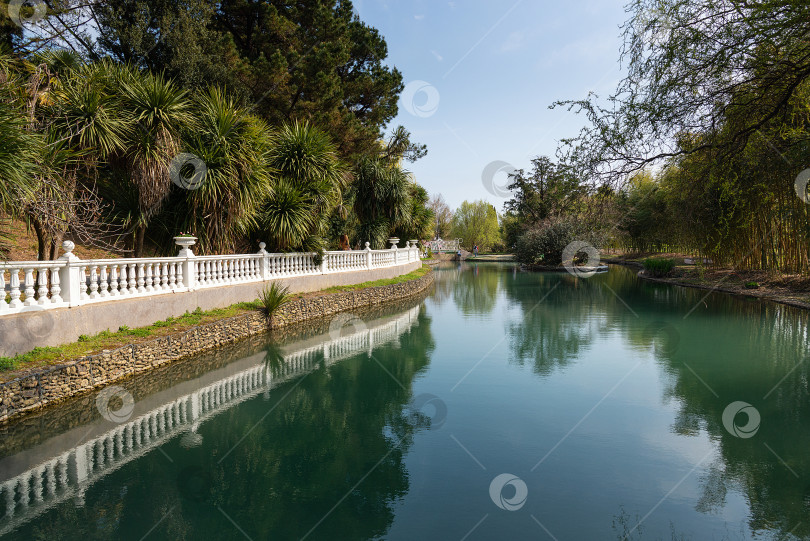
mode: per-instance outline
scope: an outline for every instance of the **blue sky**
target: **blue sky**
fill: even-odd
[[[505,198],[485,188],[482,175],[488,164],[497,161],[528,170],[531,158],[540,154],[553,155],[559,140],[577,134],[585,119],[561,109],[549,110],[548,106],[557,99],[582,99],[591,90],[604,97],[615,88],[623,73],[619,63],[621,24],[625,21],[624,0],[506,0],[431,1],[353,0],[361,19],[381,31],[389,46],[388,64],[397,67],[404,74],[406,89],[400,101],[400,113],[391,126],[401,124],[411,131],[414,140],[428,145],[429,156],[408,167],[431,194],[441,193],[453,209],[464,200],[487,199],[501,211]],[[506,184],[506,172],[494,176],[495,186]]]

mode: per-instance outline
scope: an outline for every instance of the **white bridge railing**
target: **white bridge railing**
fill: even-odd
[[[445,240],[441,239],[437,239],[435,240],[429,241],[425,244],[431,249],[432,252],[455,252],[459,249],[461,245],[462,239]]]
[[[177,257],[82,260],[73,254],[74,244],[69,241],[63,243],[64,254],[56,261],[0,262],[0,316],[27,311],[77,306],[90,303],[187,291],[292,277],[378,269],[409,264],[419,260],[419,251],[416,241],[408,241],[405,249],[371,250],[366,242],[366,250],[325,252],[320,262],[316,253],[269,253],[264,250],[265,244],[260,244],[261,250],[256,254],[234,255],[195,256],[189,247],[195,243],[193,238],[179,237],[175,240],[182,249]]]
[[[345,335],[339,334],[321,343],[285,354],[278,364],[262,363],[201,387],[190,393],[175,397],[164,403],[74,447],[60,451],[43,462],[9,478],[0,478],[0,537],[5,535],[49,509],[71,498],[79,505],[84,505],[84,493],[90,485],[129,462],[150,452],[175,437],[182,437],[181,446],[197,446],[203,442],[197,431],[205,421],[284,382],[365,352],[370,356],[375,348],[392,344],[418,324],[420,307],[416,306],[394,318],[384,318]]]

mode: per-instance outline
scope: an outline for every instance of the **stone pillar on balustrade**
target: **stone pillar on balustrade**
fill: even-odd
[[[266,243],[260,241],[259,245],[260,249],[258,255],[262,256],[261,265],[261,274],[263,281],[268,281],[270,278],[269,260],[267,256],[269,255],[265,248],[266,248]]]
[[[372,251],[370,247],[370,242],[366,241],[368,242],[365,242],[366,262],[367,269],[372,269],[373,264]]]
[[[197,237],[179,236],[174,238],[176,245],[181,247],[177,257],[185,259],[181,262],[182,268],[183,284],[188,291],[195,290],[197,285],[196,278],[196,267],[194,258],[196,257],[191,248],[196,243]]]
[[[71,252],[75,249],[75,244],[70,241],[63,241],[62,246],[65,253],[57,259],[68,262],[59,271],[60,276],[61,294],[62,299],[71,307],[78,306],[80,303],[81,289],[86,286],[85,277],[81,274],[79,266],[73,264],[81,259]]]

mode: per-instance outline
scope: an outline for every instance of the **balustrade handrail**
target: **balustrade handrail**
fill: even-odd
[[[390,268],[419,261],[419,249],[416,241],[408,241],[405,248],[399,249],[396,245],[384,250],[372,250],[367,242],[365,250],[326,251],[318,263],[317,252],[267,253],[264,243],[260,243],[260,252],[252,254],[195,255],[190,248],[197,240],[190,237],[177,237],[175,242],[182,248],[176,257],[80,259],[72,252],[75,246],[70,240],[63,243],[64,254],[57,261],[12,261],[0,263],[0,316],[26,311],[78,306],[83,304],[172,293],[300,276]]]
[[[12,268],[28,267],[41,268],[56,268],[65,266],[66,262],[57,260],[55,261],[14,261],[0,262],[0,269],[8,270]]]

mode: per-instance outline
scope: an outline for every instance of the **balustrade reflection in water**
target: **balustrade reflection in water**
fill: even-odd
[[[440,266],[433,295],[424,304],[388,317],[325,329],[287,344],[264,346],[260,353],[199,376],[200,385],[177,384],[178,393],[138,396],[134,417],[119,425],[108,424],[83,441],[28,465],[12,458],[31,455],[30,447],[0,461],[0,503],[7,509],[0,525],[9,538],[141,538],[155,523],[155,539],[238,537],[237,523],[251,538],[307,539],[461,538],[487,516],[469,538],[525,538],[542,534],[531,514],[559,538],[656,538],[810,539],[810,470],[809,313],[775,304],[640,281],[631,270],[614,267],[608,273],[581,280],[566,273],[526,273],[511,265],[465,263]],[[488,491],[492,479],[507,470],[525,482],[529,494],[523,509],[510,513],[494,507]],[[758,423],[749,434],[738,431],[748,421],[733,416],[729,428],[727,409],[736,402],[750,405]],[[442,415],[434,430],[408,408],[438,400]],[[642,528],[630,531],[648,513]]]

